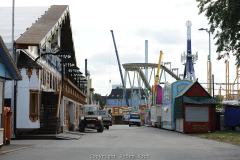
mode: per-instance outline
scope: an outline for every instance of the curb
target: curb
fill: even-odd
[[[4,151],[1,153],[0,154],[1,155],[13,152],[25,149],[30,148],[36,147],[34,146],[30,146],[28,147],[23,147],[16,149],[5,151]]]

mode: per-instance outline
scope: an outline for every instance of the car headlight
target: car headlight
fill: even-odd
[[[98,116],[98,120],[102,120],[102,117],[100,116]]]

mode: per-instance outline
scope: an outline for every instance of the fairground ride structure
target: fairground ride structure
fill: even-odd
[[[185,55],[185,51],[181,56],[181,61],[185,67],[184,70],[183,79],[191,80],[196,81],[196,79],[194,67],[194,62],[198,60],[198,53],[195,54],[197,55],[193,55],[192,53],[191,46],[191,28],[192,24],[191,21],[187,21],[185,25],[186,25],[187,29],[187,55]]]
[[[152,74],[156,75],[155,73],[156,68],[159,68],[159,73],[161,69],[160,77],[158,83],[158,84],[162,84],[161,79],[164,72],[165,80],[166,83],[166,72],[170,75],[175,79],[177,80],[181,80],[181,79],[177,73],[176,75],[173,71],[173,68],[172,70],[161,64],[160,65],[153,63],[127,63],[122,65],[125,70],[124,77],[124,84],[128,83],[127,82],[127,78],[128,79],[130,84],[131,90],[131,98],[133,98],[134,92],[133,94],[133,89],[135,80],[135,76],[138,83],[138,89],[139,87],[138,97],[139,105],[141,102],[141,87],[144,91],[146,96],[145,98],[148,100],[149,96],[150,97],[152,89],[150,85]],[[148,82],[143,71],[141,70],[146,68],[151,70],[149,81]],[[133,110],[138,110],[139,108],[134,98],[134,103]],[[129,73],[131,71],[135,72],[134,73],[133,79],[131,80]],[[126,85],[124,87],[123,94],[125,94],[126,89]],[[155,80],[153,77],[154,83],[155,85]],[[122,101],[125,102],[125,99]],[[142,83],[141,85],[141,81],[142,79]],[[123,107],[125,104],[124,102]],[[125,98],[125,96],[122,97]],[[132,84],[131,82],[132,80]]]

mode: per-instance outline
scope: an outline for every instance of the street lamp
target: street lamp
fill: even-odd
[[[106,94],[106,107],[107,105],[107,98],[108,94]]]
[[[47,53],[46,48],[42,50],[43,54],[40,53],[40,57],[39,55],[35,60],[35,62],[40,58],[43,56],[47,55],[51,55],[58,56],[61,60],[61,64],[62,70],[61,68],[62,80],[62,89],[63,87],[63,80],[64,82],[63,71],[64,59],[69,58],[71,58],[71,54],[65,50],[61,49],[57,46],[57,48],[55,52],[55,53],[52,52],[48,52]]]
[[[211,74],[210,76],[211,72],[211,55],[210,42],[210,30],[202,28],[199,29],[200,31],[205,30],[206,30],[207,33],[209,33],[209,58],[208,56],[209,62],[209,86],[210,90],[209,88],[210,94],[211,96]]]

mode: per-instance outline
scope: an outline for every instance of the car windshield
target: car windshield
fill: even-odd
[[[106,111],[98,111],[98,115],[106,115]]]
[[[138,115],[130,115],[130,119],[140,119],[140,116]]]
[[[97,109],[99,108],[95,107],[85,107],[85,115],[97,115]]]

